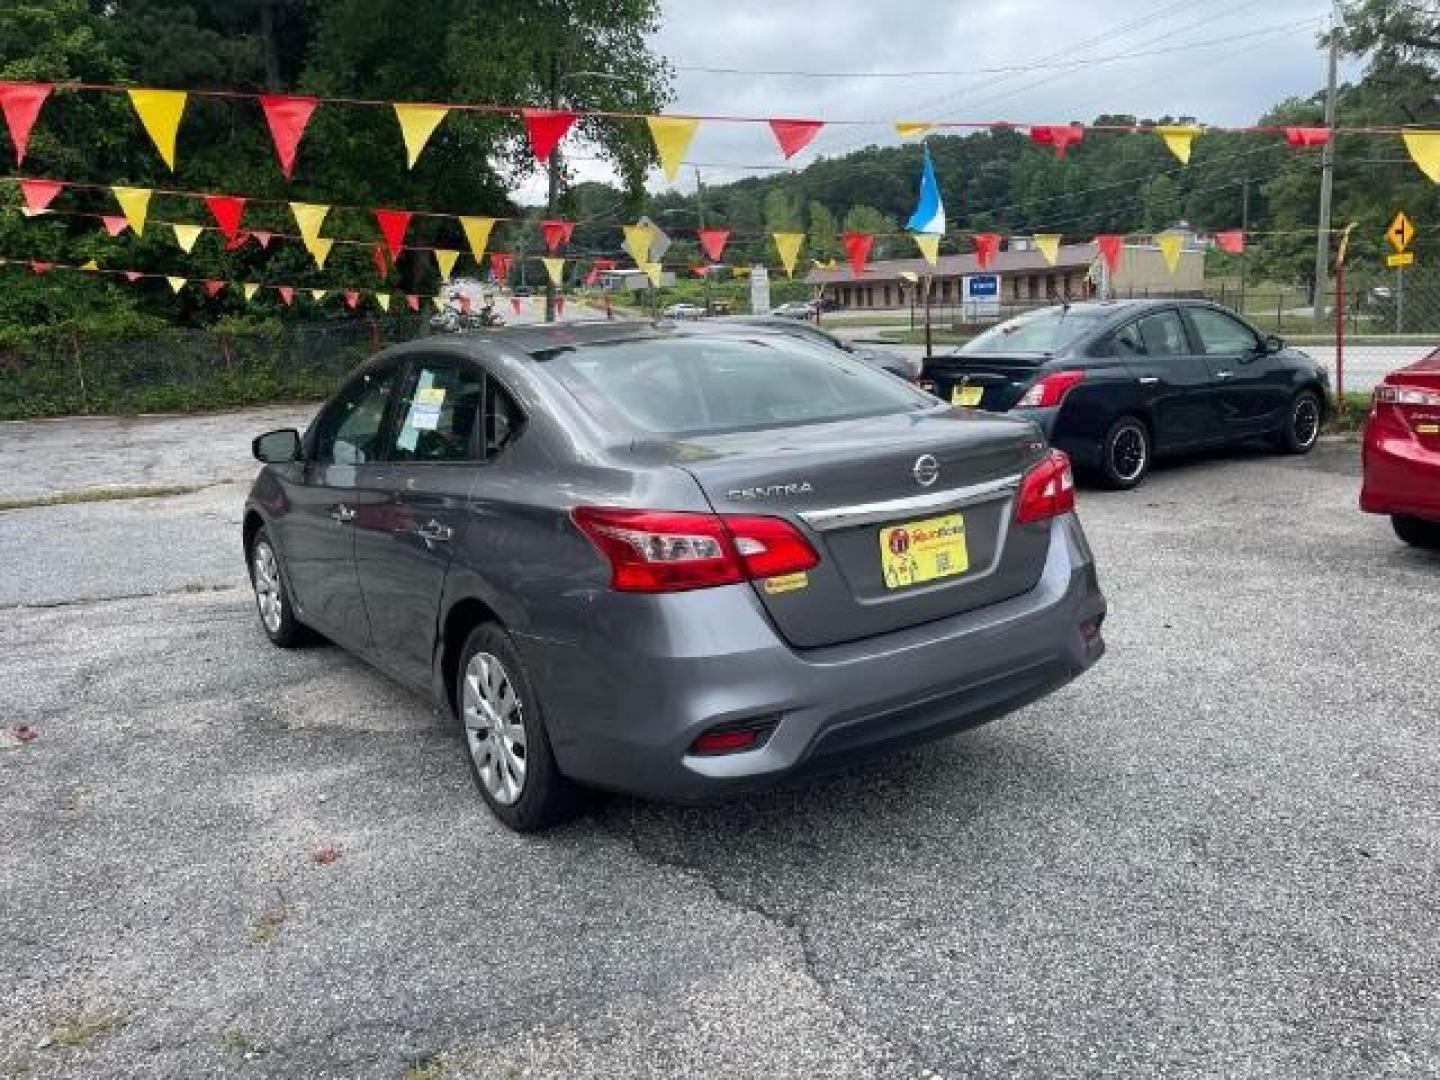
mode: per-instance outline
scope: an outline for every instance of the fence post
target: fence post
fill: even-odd
[[[1336,314],[1336,402],[1339,409],[1344,410],[1344,262],[1343,257],[1337,259],[1335,268],[1336,284],[1335,310]]]
[[[1276,310],[1276,326],[1277,332],[1283,329],[1283,307],[1285,294],[1283,289],[1277,293]]]
[[[72,332],[72,340],[73,352],[76,368],[78,385],[80,394],[82,413],[89,413],[88,397],[85,383],[80,340],[78,332]]]

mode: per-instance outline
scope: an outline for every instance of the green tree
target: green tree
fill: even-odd
[[[812,200],[809,205],[809,228],[807,236],[807,250],[811,258],[819,260],[827,260],[843,255],[843,246],[840,240],[839,229],[835,216],[823,203],[817,200]]]

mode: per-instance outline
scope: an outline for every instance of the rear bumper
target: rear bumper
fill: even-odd
[[[675,801],[701,801],[774,785],[787,777],[821,772],[981,724],[1043,696],[1080,674],[1104,653],[1101,635],[1081,632],[1104,616],[1105,604],[1079,521],[1071,514],[1053,522],[1048,557],[1039,582],[1031,591],[990,607],[854,643],[796,651],[780,640],[749,585],[658,597],[624,597],[650,607],[613,620],[572,642],[521,634],[516,638],[539,692],[560,769],[578,782]],[[702,758],[686,754],[697,735],[716,724],[779,718],[767,742],[755,751]]]
[[[1360,500],[1361,509],[1366,512],[1389,515],[1401,515],[1440,520],[1440,452],[1425,449],[1409,432],[1394,432],[1372,426],[1367,429],[1363,449],[1363,482]]]

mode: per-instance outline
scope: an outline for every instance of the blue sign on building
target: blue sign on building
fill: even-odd
[[[966,290],[966,299],[978,299],[999,297],[999,276],[994,274],[968,275],[965,280]]]

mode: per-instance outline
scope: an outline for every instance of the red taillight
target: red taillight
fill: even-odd
[[[1082,380],[1085,375],[1080,371],[1064,371],[1048,375],[1029,387],[1016,405],[1015,408],[1032,408],[1051,407],[1059,405],[1068,391]]]
[[[820,558],[804,536],[786,520],[771,517],[580,507],[572,511],[576,524],[611,562],[613,587],[619,591],[668,592],[711,587],[806,570],[818,564]]]
[[[1028,523],[1046,520],[1073,510],[1075,505],[1073,474],[1068,456],[1060,450],[1053,450],[1026,474],[1022,483],[1016,514],[1018,523]]]

